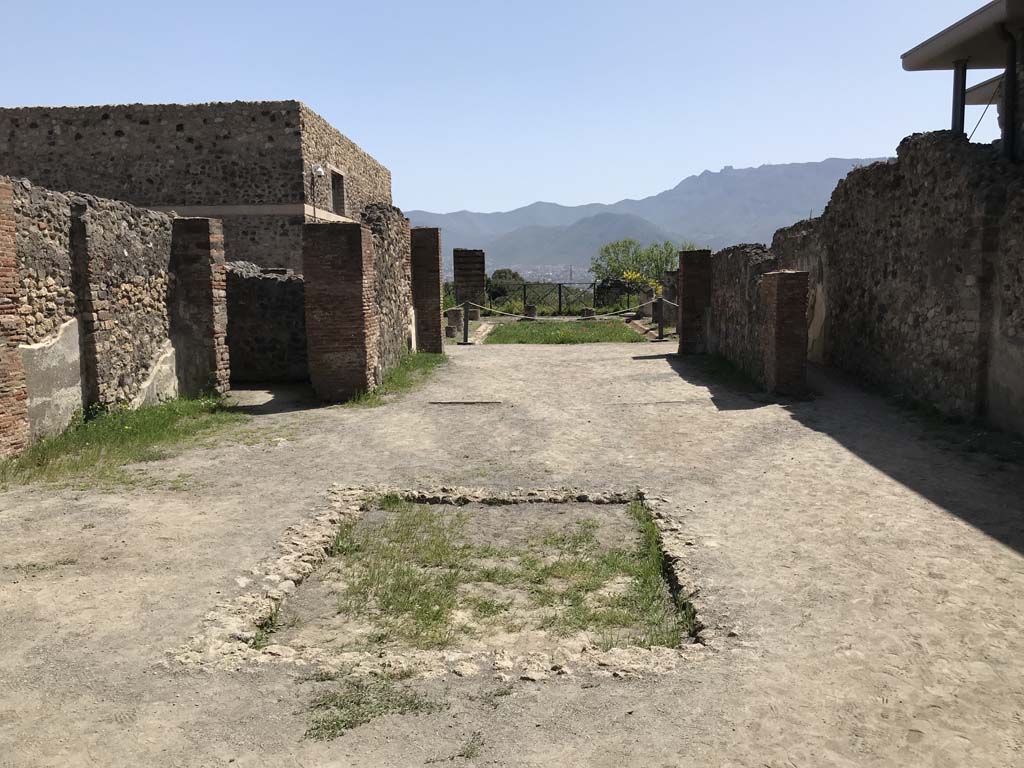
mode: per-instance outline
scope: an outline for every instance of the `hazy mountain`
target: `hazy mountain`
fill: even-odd
[[[570,264],[586,266],[602,243],[630,236],[646,243],[664,239],[689,240],[714,249],[741,242],[770,242],[775,230],[822,211],[836,185],[852,168],[875,161],[831,158],[821,162],[768,165],[744,169],[728,167],[719,172],[707,172],[686,178],[672,189],[639,200],[627,199],[611,204],[566,206],[541,201],[509,212],[481,213],[466,211],[444,214],[413,210],[405,212],[414,226],[441,227],[446,263],[453,247],[482,248],[488,251],[488,271],[504,266],[523,266],[539,264]]]
[[[632,238],[645,245],[666,240],[679,239],[640,216],[616,213],[600,213],[565,226],[523,226],[499,236],[487,245],[487,257],[490,264],[516,266],[569,264],[578,265],[589,265],[591,257],[596,254],[602,245],[617,239]]]

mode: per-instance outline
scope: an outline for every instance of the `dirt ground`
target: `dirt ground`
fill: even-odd
[[[451,361],[422,388],[380,409],[296,408],[294,398],[249,396],[254,423],[235,436],[140,469],[150,481],[115,492],[15,488],[0,497],[0,766],[407,766],[433,764],[512,766],[1024,766],[1024,478],[1020,467],[952,448],[901,411],[839,380],[819,378],[820,396],[800,403],[753,398],[707,379],[696,364],[665,356],[665,345],[450,346]],[[412,684],[448,705],[434,713],[382,717],[331,742],[305,740],[310,701],[326,683],[305,682],[310,670],[284,663],[223,666],[178,662],[169,651],[193,636],[212,607],[239,594],[253,564],[269,557],[288,527],[323,512],[332,485],[435,486],[442,483],[478,488],[641,487],[668,498],[668,520],[690,543],[686,567],[696,585],[708,646],[658,675],[625,669],[616,677],[579,673],[513,682],[509,694],[495,699],[496,680],[488,675],[448,675]]]

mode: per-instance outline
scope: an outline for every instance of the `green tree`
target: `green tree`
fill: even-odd
[[[487,292],[492,300],[502,298],[508,295],[515,288],[525,282],[524,278],[516,271],[506,268],[502,268],[494,271],[491,276],[487,279]]]
[[[598,255],[592,258],[591,265],[591,271],[599,282],[621,281],[624,273],[631,271],[639,272],[640,256],[643,250],[639,242],[628,238],[608,243],[601,247]]]
[[[598,255],[592,259],[591,270],[598,282],[622,281],[625,273],[638,273],[649,283],[660,283],[666,271],[675,270],[678,265],[678,253],[682,250],[695,250],[697,246],[689,241],[679,244],[669,241],[653,244],[645,248],[641,247],[640,243],[632,239],[624,239],[603,245]]]

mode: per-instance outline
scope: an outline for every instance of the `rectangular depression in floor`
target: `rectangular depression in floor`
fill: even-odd
[[[551,653],[562,649],[634,647],[677,647],[688,641],[695,628],[690,606],[675,599],[667,581],[657,530],[647,507],[641,501],[619,504],[569,503],[412,503],[392,494],[371,499],[358,519],[341,525],[325,563],[303,583],[262,630],[256,643],[282,645],[300,651],[313,648],[332,653],[389,651],[395,653],[449,649],[466,652]]]

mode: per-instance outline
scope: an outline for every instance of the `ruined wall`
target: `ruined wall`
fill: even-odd
[[[443,353],[442,317],[441,240],[440,228],[416,228],[411,231],[412,284],[416,326],[417,348],[421,351],[433,353]]]
[[[456,301],[460,305],[467,301],[486,306],[486,279],[485,252],[481,250],[463,249],[455,248],[453,252],[454,282],[455,297]]]
[[[326,401],[346,400],[379,384],[382,371],[378,357],[380,326],[375,290],[373,235],[369,228],[355,223],[318,223],[305,225],[303,240],[303,267],[305,279],[305,304],[308,363],[311,384],[319,397]]]
[[[368,206],[362,213],[362,221],[372,232],[374,261],[374,294],[379,325],[378,344],[378,360],[385,371],[397,365],[407,351],[415,348],[415,322],[412,299],[411,244],[410,224],[399,209],[384,204]]]
[[[360,212],[370,205],[379,204],[388,205],[392,204],[390,171],[379,163],[306,105],[300,105],[303,177],[306,181],[303,200],[331,212],[333,201],[330,170],[340,171],[344,178],[345,204],[344,216],[357,220]],[[312,167],[318,164],[324,165],[328,175],[315,183],[315,200],[311,195],[309,180]]]
[[[827,319],[827,296],[824,278],[826,267],[827,254],[820,241],[819,225],[820,219],[802,221],[776,232],[771,247],[771,252],[777,259],[780,266],[786,269],[808,272],[808,291],[806,317],[808,340],[807,360],[821,364],[826,363]]]
[[[268,271],[248,262],[231,262],[227,266],[228,345],[231,351],[231,379],[238,382],[306,381],[308,377],[303,277],[291,271]]]
[[[709,310],[705,317],[708,351],[725,357],[759,381],[763,381],[763,354],[767,342],[763,317],[759,311],[757,298],[762,276],[776,269],[776,262],[762,245],[738,245],[715,253],[711,258],[711,289]]]
[[[301,274],[301,259],[302,227],[306,220],[303,215],[283,216],[232,215],[222,218],[225,242],[225,252],[231,260],[251,262],[262,267],[290,269]]]
[[[3,332],[4,375],[0,380],[0,449],[11,453],[20,439],[10,437],[28,429],[33,437],[63,430],[77,410],[90,407],[135,406],[184,392],[226,388],[227,354],[225,335],[223,253],[219,224],[205,220],[183,220],[116,201],[49,191],[25,181],[0,178],[0,225],[12,238],[13,252],[0,262],[0,328]],[[25,401],[17,424],[4,418],[19,400]],[[185,222],[194,222],[195,233],[186,231]]]
[[[778,271],[776,261],[763,245],[740,245],[712,254],[707,251],[681,252],[678,285],[681,321],[679,340],[679,354],[708,352],[726,358],[769,391],[799,395],[805,391],[807,337],[805,319],[807,276],[806,272]]]
[[[1024,305],[1020,290],[1020,234],[1024,212],[1019,203],[1019,167],[1005,161],[992,146],[972,144],[948,131],[910,136],[901,143],[896,161],[856,169],[839,185],[821,219],[802,224],[809,234],[795,236],[791,228],[776,235],[775,251],[784,267],[813,264],[810,294],[824,298],[825,310],[812,313],[811,339],[820,336],[823,360],[884,388],[930,404],[950,415],[967,418],[987,416],[993,424],[1023,430],[1024,372],[1018,319]]]
[[[25,373],[18,346],[25,341],[25,324],[20,309],[20,285],[16,252],[16,228],[11,180],[0,177],[0,458],[20,452],[28,443],[30,434],[28,412],[28,398]]]
[[[165,214],[134,208],[126,203],[78,196],[72,202],[72,260],[83,290],[78,293],[83,342],[90,364],[85,367],[86,400],[102,407],[133,404],[177,395],[177,380],[173,374],[175,363],[170,337],[167,305],[172,218]]]

